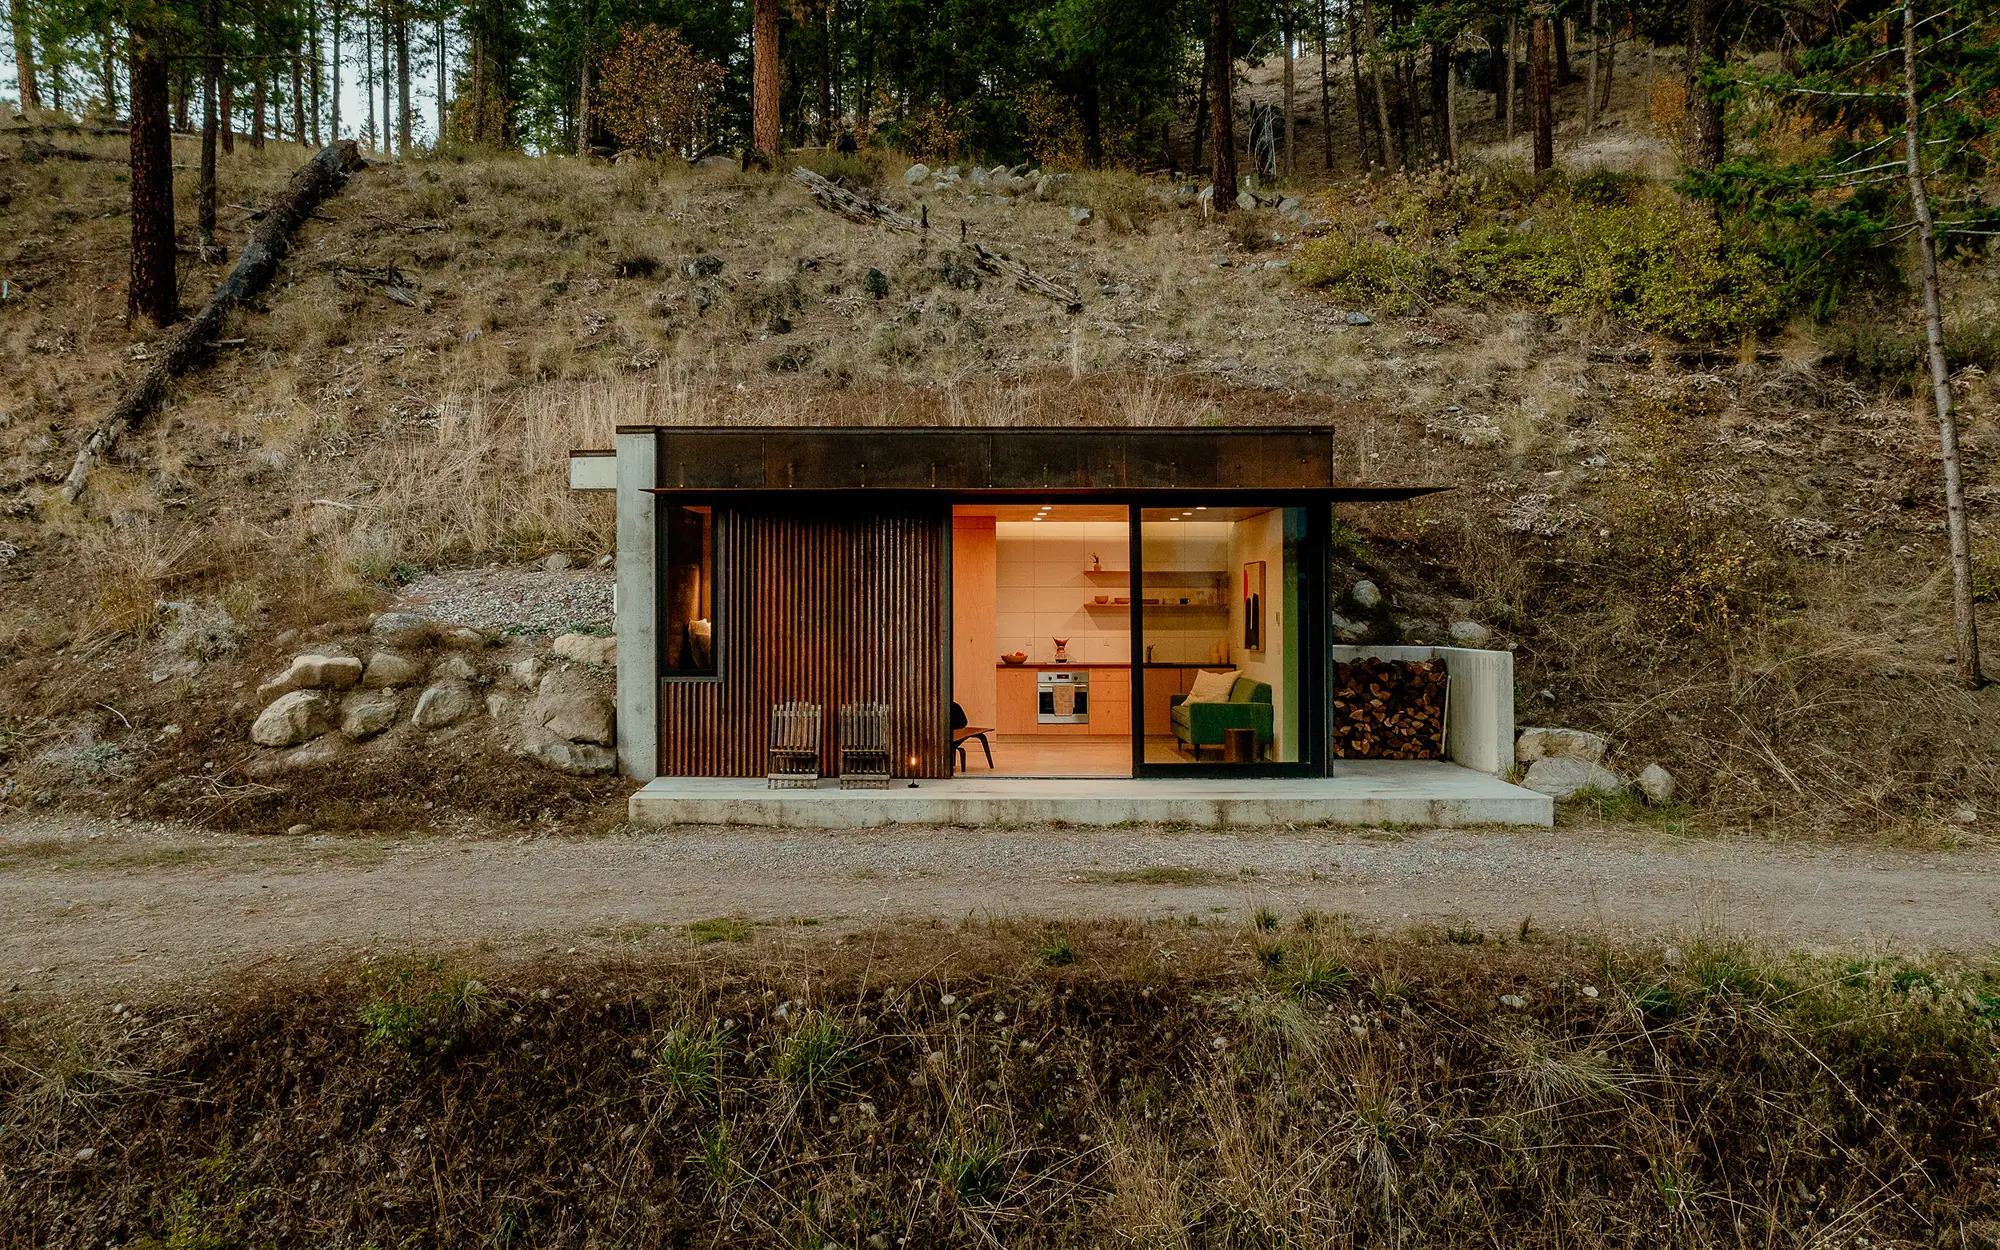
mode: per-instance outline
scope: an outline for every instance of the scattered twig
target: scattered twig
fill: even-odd
[[[804,168],[795,168],[791,179],[803,186],[822,207],[864,224],[879,224],[908,233],[928,233],[928,221],[911,217],[887,204],[873,202],[855,194]],[[1060,303],[1069,312],[1081,311],[1081,302],[1077,291],[1050,280],[1026,265],[975,241],[965,240],[964,244],[980,268],[1012,279],[1019,289],[1043,295]]]
[[[392,300],[407,307],[427,307],[414,281],[394,266],[372,267],[339,266],[339,272],[355,278],[371,289],[376,289]]]

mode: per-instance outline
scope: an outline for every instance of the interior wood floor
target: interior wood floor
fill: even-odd
[[[990,769],[977,742],[967,743],[965,775],[981,775],[1025,777],[1130,776],[1132,772],[1131,739],[1126,735],[990,735],[994,761]],[[1178,747],[1171,735],[1147,737],[1146,758],[1149,763],[1194,763],[1193,758]],[[1215,760],[1220,752],[1207,751],[1207,760]]]

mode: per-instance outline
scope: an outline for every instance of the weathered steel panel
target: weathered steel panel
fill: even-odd
[[[715,632],[719,678],[663,682],[661,700],[661,774],[685,776],[759,776],[765,772],[771,707],[792,700],[823,706],[822,772],[830,777],[837,769],[838,706],[873,700],[890,704],[895,776],[917,778],[950,776],[948,642],[950,510],[942,506],[841,513],[718,507],[715,513]]]
[[[850,490],[978,492],[1336,490],[1334,435],[1327,429],[938,428],[828,427],[707,429],[662,427],[659,487],[666,489],[763,492]],[[1397,496],[1424,492],[1425,488],[1402,488]]]

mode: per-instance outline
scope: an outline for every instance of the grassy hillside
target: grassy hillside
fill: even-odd
[[[1990,971],[1904,962],[1789,959],[1715,946],[1645,950],[1547,944],[1532,930],[1362,940],[1328,917],[1260,915],[1248,934],[1202,925],[877,930],[840,947],[718,919],[675,934],[635,933],[629,961],[548,958],[537,965],[379,960],[310,980],[227,983],[194,1000],[167,991],[105,1011],[58,1006],[0,1016],[0,1246],[746,1245],[751,1246],[1650,1246],[1993,1245],[2000,1234],[2000,1123],[1994,1115],[1997,990]]]
[[[806,159],[851,185],[928,215],[929,236],[896,234],[832,218],[777,174],[454,153],[369,168],[307,225],[278,283],[74,507],[52,492],[79,442],[146,357],[149,336],[124,327],[121,140],[62,137],[98,160],[0,165],[9,278],[24,294],[0,309],[0,410],[0,695],[7,801],[147,802],[131,778],[201,767],[224,777],[242,755],[238,683],[255,684],[283,632],[353,621],[416,569],[608,550],[608,509],[564,490],[563,455],[624,421],[1035,424],[1323,423],[1344,432],[1343,464],[1356,480],[1455,486],[1418,504],[1349,509],[1342,574],[1370,576],[1392,595],[1383,635],[1422,639],[1469,615],[1517,650],[1521,721],[1610,730],[1628,767],[1664,761],[1699,807],[1698,826],[1964,839],[2000,815],[1994,699],[1954,685],[1933,428],[1910,384],[1915,339],[1904,293],[1859,292],[1825,325],[1792,315],[1764,276],[1673,198],[1635,79],[1622,85],[1608,130],[1565,151],[1565,175],[1534,184],[1495,143],[1457,173],[1296,186],[1314,224],[1263,209],[1210,218],[1167,185],[1119,173],[1081,174],[1048,203],[906,187],[894,155]],[[1986,261],[1949,273],[1970,489],[1984,579],[2000,576],[1990,526],[1997,397],[1985,373],[1997,285]],[[1078,287],[1081,315],[980,273],[958,246],[962,232]],[[224,200],[266,197],[305,153],[275,146],[224,161]],[[165,602],[192,604],[225,627],[192,640]],[[218,274],[187,255],[184,301],[193,306]],[[212,709],[173,740],[159,735],[189,705]],[[123,772],[77,766],[92,749],[121,753]],[[225,243],[240,246],[251,222],[225,209]],[[197,673],[144,678],[201,650]],[[1607,287],[1583,258],[1616,256]]]

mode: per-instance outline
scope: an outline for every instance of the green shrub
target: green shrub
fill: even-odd
[[[1435,303],[1500,298],[1534,302],[1554,314],[1617,317],[1651,333],[1686,341],[1732,341],[1777,327],[1788,311],[1782,272],[1752,249],[1724,237],[1703,213],[1669,194],[1647,194],[1643,179],[1607,171],[1587,175],[1570,189],[1556,184],[1515,212],[1500,206],[1519,203],[1518,189],[1499,184],[1466,187],[1435,179],[1380,206],[1358,205],[1349,224],[1309,243],[1295,271],[1300,280],[1340,298],[1369,303],[1395,315]],[[1386,238],[1357,220],[1385,209]]]

